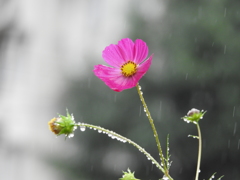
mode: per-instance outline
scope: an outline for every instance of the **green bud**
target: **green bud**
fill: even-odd
[[[59,136],[59,135],[64,134],[65,134],[66,137],[70,137],[69,138],[74,136],[73,132],[77,127],[75,123],[73,115],[70,115],[67,110],[67,116],[60,115],[58,116],[60,117],[51,119],[48,123],[50,131],[51,131],[55,134]]]
[[[197,109],[193,108],[187,113],[187,115],[181,118],[188,123],[191,122],[197,124],[199,120],[203,118],[203,117],[206,112],[206,111],[201,110],[203,111],[201,111]]]
[[[124,174],[123,177],[118,180],[139,180],[141,179],[136,179],[134,176],[134,172],[131,172],[128,168],[128,172],[125,172],[123,171]]]

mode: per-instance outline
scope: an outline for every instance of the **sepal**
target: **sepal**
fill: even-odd
[[[134,176],[134,172],[131,172],[131,170],[129,168],[127,172],[122,171],[124,172],[122,173],[124,173],[122,178],[118,179],[121,180],[139,180],[141,179],[136,179]]]

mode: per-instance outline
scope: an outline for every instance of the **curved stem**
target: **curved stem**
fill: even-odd
[[[131,140],[123,136],[112,131],[106,129],[99,126],[91,125],[92,124],[80,123],[76,123],[76,126],[79,126],[81,131],[81,129],[82,128],[84,128],[88,127],[89,129],[98,130],[99,133],[103,133],[106,134],[113,139],[115,139],[124,143],[127,142],[137,148],[141,153],[145,154],[148,159],[152,161],[152,163],[156,165],[156,167],[164,173],[164,170],[158,162],[143,148],[139,145]],[[82,130],[83,132],[85,129]]]
[[[200,171],[200,164],[201,160],[202,146],[202,140],[200,128],[199,124],[197,122],[196,127],[197,125],[198,135],[199,144],[198,151],[198,159],[197,164],[196,175],[195,180],[198,180],[199,175]]]
[[[152,129],[155,139],[158,149],[160,158],[162,165],[163,165],[164,171],[165,176],[166,176],[171,180],[172,180],[171,176],[169,174],[167,166],[165,160],[162,150],[161,145],[159,140],[157,131],[155,127],[154,123],[149,110],[148,109],[147,105],[142,94],[143,94],[141,90],[141,88],[139,84],[136,85],[139,96],[144,108],[144,112],[145,111],[147,116],[149,120],[150,126],[151,124]]]

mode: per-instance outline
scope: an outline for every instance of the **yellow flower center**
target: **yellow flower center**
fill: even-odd
[[[130,77],[134,75],[137,71],[137,66],[134,62],[130,61],[127,62],[121,66],[121,69],[123,76],[128,77]]]

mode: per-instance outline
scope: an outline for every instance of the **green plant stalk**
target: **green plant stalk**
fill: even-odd
[[[196,172],[195,180],[198,180],[199,175],[200,171],[200,164],[201,160],[202,146],[202,140],[200,127],[198,123],[196,123],[197,128],[198,132],[199,147],[198,148],[198,158]]]
[[[137,148],[141,153],[145,154],[148,159],[152,161],[152,163],[156,165],[156,167],[164,173],[164,170],[158,162],[143,148],[139,145],[131,140],[121,135],[107,129],[103,128],[102,127],[89,124],[85,123],[76,123],[75,127],[76,126],[79,126],[80,128],[82,127],[86,127],[90,129],[97,130],[102,133],[104,133],[111,137],[112,139],[116,139],[124,143],[127,142]]]
[[[167,166],[165,162],[165,160],[162,150],[161,145],[159,140],[157,131],[155,127],[154,123],[149,110],[148,109],[147,105],[142,94],[143,94],[141,90],[141,88],[138,83],[137,85],[137,89],[139,96],[144,108],[144,112],[145,111],[147,116],[149,120],[150,126],[151,124],[152,129],[156,142],[158,149],[161,162],[163,164],[164,172],[163,172],[165,175],[166,176],[171,180],[172,180],[171,176],[169,174]]]

